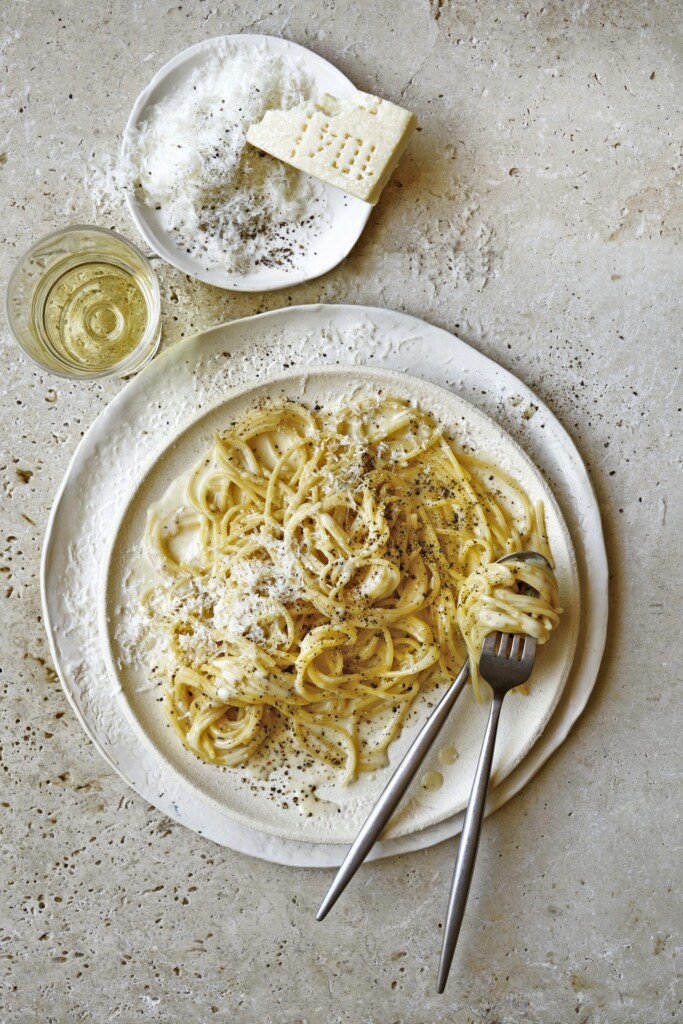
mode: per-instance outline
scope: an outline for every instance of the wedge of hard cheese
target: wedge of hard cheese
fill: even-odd
[[[417,123],[415,116],[397,105],[366,93],[359,92],[344,101],[326,94],[317,99],[287,110],[269,110],[262,120],[248,129],[247,142],[289,164],[374,205],[388,181]]]

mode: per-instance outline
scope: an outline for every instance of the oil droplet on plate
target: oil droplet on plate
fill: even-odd
[[[438,753],[438,757],[441,764],[445,766],[454,764],[458,757],[458,752],[452,744],[447,744],[441,748]]]
[[[424,789],[434,791],[439,789],[443,783],[443,775],[437,771],[429,771],[422,777],[422,785]]]

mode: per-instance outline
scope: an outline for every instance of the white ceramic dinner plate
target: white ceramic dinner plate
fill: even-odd
[[[149,505],[160,500],[173,480],[187,472],[210,446],[215,432],[223,430],[263,400],[294,400],[326,409],[384,394],[418,402],[422,409],[431,413],[461,449],[473,450],[517,479],[532,501],[544,500],[548,533],[564,612],[561,631],[538,655],[529,694],[509,696],[500,726],[492,772],[493,787],[518,764],[542,732],[559,699],[572,663],[579,619],[579,591],[575,561],[568,533],[548,485],[518,445],[486,416],[452,392],[409,375],[373,367],[313,367],[304,372],[295,370],[232,393],[208,412],[198,411],[198,418],[178,436],[169,437],[169,445],[152,466],[118,519],[105,575],[106,582],[101,602],[100,629],[110,671],[139,744],[135,761],[153,766],[167,778],[166,788],[185,786],[242,824],[286,838],[313,842],[350,843],[433,706],[436,694],[428,690],[419,695],[399,738],[390,746],[388,767],[362,775],[350,786],[318,782],[316,768],[298,772],[291,758],[260,782],[240,768],[226,769],[202,762],[183,748],[159,705],[159,689],[149,686],[150,666],[129,638],[139,635],[141,591],[130,583],[133,568],[139,561]],[[441,788],[428,790],[417,784],[387,829],[388,836],[417,831],[454,814],[466,805],[481,743],[488,707],[477,704],[468,686],[423,769],[443,776]],[[443,766],[437,758],[440,747],[457,751],[455,763]],[[316,785],[317,802],[304,798],[312,785]]]
[[[301,224],[291,226],[289,238],[295,251],[300,251],[290,264],[283,266],[261,265],[245,273],[233,273],[227,268],[207,268],[201,258],[187,253],[164,227],[159,214],[154,208],[141,202],[132,191],[126,192],[126,200],[133,219],[142,237],[159,256],[188,275],[215,286],[236,291],[267,291],[299,284],[328,272],[347,256],[361,235],[372,209],[370,205],[327,184],[319,183],[325,209],[321,213],[320,202],[312,199],[310,209],[300,217]],[[282,38],[255,34],[241,34],[210,39],[189,47],[171,60],[158,72],[138,98],[132,110],[123,139],[124,155],[130,151],[130,132],[145,123],[154,107],[182,86],[223,41],[246,55],[264,47],[271,53],[288,55],[309,75],[318,94],[327,92],[344,99],[357,91],[352,82],[330,63],[306,48]]]
[[[235,787],[226,796],[228,773],[201,765],[170,741],[130,670],[112,672],[107,650],[116,626],[99,631],[113,611],[112,598],[135,540],[145,502],[204,447],[213,427],[242,401],[233,389],[273,388],[273,378],[284,369],[334,362],[375,364],[420,375],[422,382],[391,377],[392,390],[431,403],[441,419],[460,414],[500,460],[511,459],[528,489],[547,499],[567,615],[553,643],[548,645],[530,696],[505,703],[517,725],[502,743],[490,809],[511,798],[563,740],[586,702],[596,676],[604,643],[606,616],[606,566],[597,505],[584,468],[569,438],[542,403],[517,379],[451,335],[411,317],[389,311],[348,306],[298,307],[227,324],[180,344],[157,359],[110,404],[82,441],[56,501],[45,542],[42,577],[44,608],[53,655],[65,689],[84,726],[105,756],[141,795],[184,824],[228,846],[277,861],[315,866],[339,863],[344,849],[333,844],[348,839],[374,798],[373,783],[360,785],[337,818],[349,817],[354,827],[334,825],[321,830],[319,816],[308,834],[299,819],[250,800]],[[445,786],[434,795],[416,787],[395,823],[395,834],[376,848],[375,857],[428,845],[458,831],[462,815],[452,813],[465,802],[487,710],[463,703],[454,716],[459,757]],[[355,369],[303,378],[300,372],[288,373],[277,386],[312,395],[344,380],[345,393],[377,385],[360,365]],[[492,414],[520,441],[533,462],[526,458],[504,431],[477,412],[475,405]],[[579,588],[574,590],[572,545],[561,523],[565,518],[577,557]],[[571,670],[567,673],[578,622],[579,642]],[[428,385],[426,377],[457,392],[458,397]],[[563,516],[547,493],[557,497]]]

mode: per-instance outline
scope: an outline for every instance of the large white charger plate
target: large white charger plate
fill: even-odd
[[[100,683],[105,708],[114,680],[118,711],[138,741],[133,767],[163,774],[165,793],[179,790],[179,802],[189,792],[218,820],[222,814],[250,827],[285,838],[320,843],[351,843],[427,716],[438,694],[426,689],[418,696],[399,737],[390,746],[388,767],[360,775],[351,786],[319,782],[317,768],[301,771],[286,763],[260,783],[242,769],[223,769],[204,763],[184,749],[160,709],[158,688],[149,685],[150,669],[139,646],[140,590],[130,583],[140,556],[148,509],[205,454],[215,434],[264,401],[293,400],[324,409],[385,394],[415,402],[432,414],[461,450],[471,451],[504,469],[534,501],[542,499],[563,610],[562,628],[554,642],[538,652],[529,694],[510,696],[499,728],[490,786],[497,786],[527,754],[544,729],[560,697],[572,663],[578,627],[580,603],[575,559],[568,532],[547,482],[518,445],[487,416],[449,390],[407,374],[369,366],[325,366],[291,371],[232,392],[209,410],[197,410],[195,420],[179,434],[168,435],[169,445],[131,493],[131,501],[110,524],[115,527],[100,605],[100,630],[110,672]],[[416,784],[385,832],[389,838],[421,830],[465,808],[479,753],[488,708],[476,702],[468,686],[424,766],[424,772],[439,772],[444,784],[427,790]],[[441,765],[437,751],[446,746],[458,752],[454,763]],[[318,803],[299,799],[315,783]],[[124,763],[119,769],[128,776],[131,767]],[[167,510],[176,508],[177,496]]]
[[[318,233],[305,224],[309,216],[316,218],[319,208],[314,203],[301,219],[303,226],[292,226],[291,240],[304,246],[302,256],[293,267],[260,266],[239,275],[222,268],[206,268],[203,260],[186,252],[163,226],[160,215],[154,208],[141,202],[131,190],[126,192],[127,205],[139,232],[154,252],[181,271],[210,285],[236,291],[268,291],[295,285],[327,273],[347,256],[361,235],[372,209],[370,205],[321,181],[320,188],[327,209]],[[256,34],[237,34],[205,40],[182,51],[161,68],[138,98],[131,112],[123,138],[123,155],[130,152],[132,131],[148,120],[154,107],[183,85],[219,45],[225,43],[248,55],[264,47],[270,54],[289,56],[310,76],[317,94],[328,92],[344,100],[357,91],[353,83],[329,62],[306,48],[282,38]]]
[[[559,745],[582,710],[595,680],[604,643],[607,608],[606,562],[597,504],[582,462],[566,433],[539,400],[517,379],[452,336],[411,317],[383,310],[331,306],[294,308],[224,325],[175,347],[156,360],[117,397],[83,439],[55,504],[45,544],[42,575],[44,608],[53,655],[65,689],[86,730],[114,767],[128,766],[124,776],[145,798],[188,826],[237,850],[285,863],[327,867],[340,862],[344,848],[271,837],[226,817],[210,802],[168,787],[165,770],[136,771],[134,754],[140,742],[113,684],[104,702],[98,680],[108,676],[96,614],[107,566],[107,548],[130,498],[169,443],[202,414],[225,401],[230,388],[289,367],[334,362],[369,362],[412,372],[456,389],[460,396],[494,414],[510,433],[517,435],[558,498],[576,548],[582,597],[582,618],[577,655],[562,697],[543,734],[513,772],[492,791],[488,809],[498,806],[520,789]],[[375,856],[421,848],[459,831],[461,814],[425,829],[378,845]],[[533,404],[538,410],[531,420],[521,416]]]

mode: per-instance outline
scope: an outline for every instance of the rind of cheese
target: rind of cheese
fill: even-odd
[[[360,91],[344,101],[326,94],[316,100],[285,110],[269,110],[262,120],[248,129],[247,142],[281,160],[373,205],[377,203],[382,190],[387,183],[417,123],[415,115],[393,103]]]

